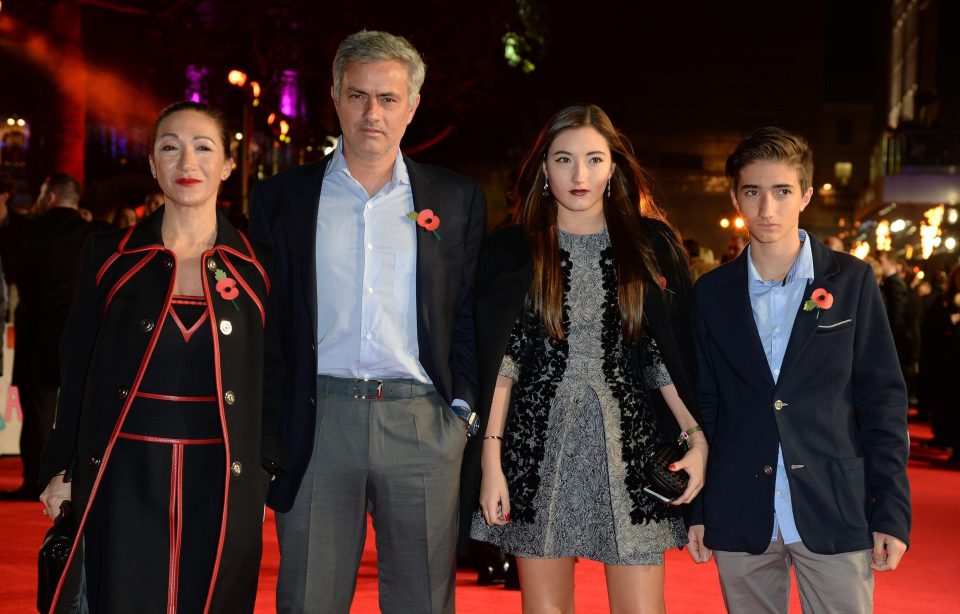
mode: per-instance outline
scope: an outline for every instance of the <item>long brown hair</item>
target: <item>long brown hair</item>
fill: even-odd
[[[548,335],[561,340],[565,335],[562,322],[563,286],[557,225],[557,204],[552,194],[544,190],[546,176],[543,163],[554,140],[562,131],[582,127],[593,127],[607,140],[615,167],[611,181],[611,195],[604,200],[604,216],[611,243],[617,273],[619,306],[622,318],[624,340],[631,341],[638,339],[641,333],[645,279],[658,279],[659,275],[648,224],[643,223],[644,217],[666,220],[654,201],[647,175],[636,160],[629,140],[613,126],[605,112],[596,105],[576,104],[562,109],[549,119],[522,163],[515,193],[519,201],[515,211],[515,222],[523,226],[530,246],[533,263],[533,276],[530,293],[533,308],[543,318]]]

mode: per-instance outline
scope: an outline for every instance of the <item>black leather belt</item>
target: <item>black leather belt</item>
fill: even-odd
[[[318,393],[350,396],[359,400],[377,400],[407,398],[422,396],[435,391],[433,384],[428,384],[409,379],[366,380],[358,379],[342,378],[324,375],[317,375]]]

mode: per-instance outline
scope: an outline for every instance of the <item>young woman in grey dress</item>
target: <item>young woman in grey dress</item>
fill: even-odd
[[[481,454],[480,509],[472,521],[472,538],[493,543],[517,557],[524,612],[572,612],[575,557],[604,562],[612,612],[663,612],[663,551],[687,543],[679,506],[691,501],[703,486],[708,444],[699,427],[691,384],[692,358],[686,300],[691,285],[677,235],[664,223],[628,141],[614,128],[605,113],[594,105],[576,105],[559,111],[546,125],[520,171],[516,224],[492,235],[480,264],[477,322],[483,410],[487,410]],[[670,469],[689,473],[688,489],[669,506],[643,493],[643,470],[658,443],[682,434],[688,439],[688,453]]]

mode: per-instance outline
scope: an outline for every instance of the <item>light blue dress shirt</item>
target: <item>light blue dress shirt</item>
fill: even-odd
[[[317,309],[318,326],[317,374],[359,379],[384,379],[403,378],[432,383],[419,361],[416,312],[416,222],[406,217],[414,208],[412,190],[406,165],[398,151],[391,180],[374,195],[369,195],[348,169],[343,154],[341,139],[325,171],[319,205],[316,233]]]
[[[754,318],[760,338],[774,381],[778,380],[787,346],[801,302],[805,299],[805,291],[814,278],[812,251],[805,230],[799,229],[799,236],[802,244],[800,253],[783,281],[775,280],[766,281],[761,278],[753,263],[749,244],[747,248],[748,276],[748,288]],[[795,522],[789,485],[781,446],[778,446],[778,460],[775,487],[775,514],[772,541],[777,539],[778,527],[783,543],[787,544],[801,541]]]

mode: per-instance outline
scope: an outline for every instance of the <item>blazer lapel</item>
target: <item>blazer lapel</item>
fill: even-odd
[[[433,269],[439,245],[439,241],[433,233],[424,231],[417,226],[416,238],[417,248],[416,273],[416,297],[418,333],[421,357],[423,357],[425,348],[429,347],[428,341],[431,330],[430,297],[433,284]],[[421,166],[404,156],[410,180],[415,212],[431,209],[441,220],[441,225],[438,229],[438,234],[443,232],[442,222],[445,216],[441,198],[436,185]]]
[[[806,288],[799,306],[784,357],[778,382],[784,381],[784,375],[788,373],[792,365],[802,353],[817,329],[819,320],[817,311],[803,311],[803,305],[814,289],[822,288],[832,294],[836,293],[837,287],[829,278],[839,271],[839,265],[832,251],[807,233],[807,240],[811,241],[811,246],[814,269],[814,279]]]
[[[718,293],[717,298],[722,308],[722,318],[726,320],[739,343],[741,352],[731,352],[742,357],[737,363],[745,365],[745,373],[760,373],[765,383],[772,387],[774,383],[759,335],[754,317],[748,289],[748,268],[747,264],[748,250],[744,249],[734,262],[732,267],[727,268],[722,292]]]
[[[291,229],[290,236],[301,236],[308,245],[302,245],[298,251],[302,254],[310,254],[310,261],[301,264],[301,286],[304,292],[304,299],[308,308],[310,324],[312,329],[314,346],[318,341],[318,322],[316,252],[318,238],[316,234],[319,211],[319,204],[325,171],[333,154],[329,154],[313,168],[313,172],[307,175],[304,193],[309,200],[307,206],[303,208],[305,219],[294,218],[307,227],[303,229]]]

